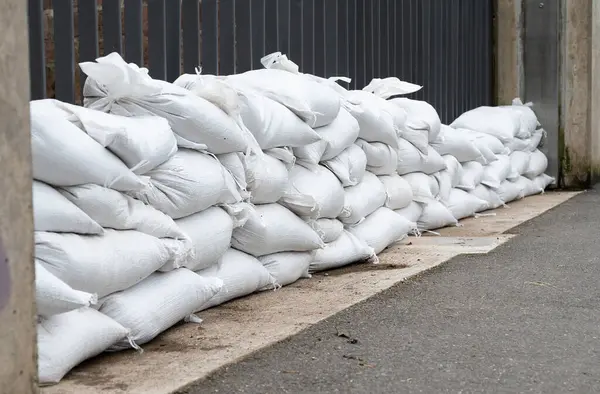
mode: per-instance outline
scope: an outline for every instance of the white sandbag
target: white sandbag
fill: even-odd
[[[260,156],[251,155],[246,157],[246,170],[247,188],[250,193],[250,201],[256,204],[264,204],[277,202],[287,191],[289,184],[289,176],[286,164],[274,157],[268,154],[258,155]]]
[[[118,157],[136,174],[143,174],[163,163],[173,156],[177,150],[177,140],[167,120],[161,117],[153,116],[124,117],[65,103],[57,102],[59,106],[73,115],[68,118],[102,146],[108,149]]]
[[[310,127],[317,128],[331,123],[337,117],[340,107],[340,100],[338,94],[328,87],[300,74],[296,74],[286,71],[275,69],[258,69],[239,74],[227,76],[227,81],[231,83],[234,87],[249,88],[270,98],[285,106],[306,122]]]
[[[407,111],[408,116],[407,127],[418,130],[423,129],[427,130],[428,138],[429,141],[435,141],[438,137],[441,127],[441,122],[438,114],[434,107],[425,101],[415,100],[401,97],[389,100],[394,104],[399,106]]]
[[[421,172],[415,172],[409,174],[403,175],[402,178],[408,183],[412,190],[413,200],[419,202],[425,202],[432,200],[436,198],[439,191],[439,185],[436,180],[425,174]]]
[[[499,187],[502,182],[511,174],[512,168],[509,156],[505,155],[497,155],[498,159],[484,167],[484,174],[481,183],[485,185],[490,187],[495,188]]]
[[[506,154],[506,148],[502,141],[492,135],[487,134],[482,132],[461,128],[456,128],[457,132],[459,132],[463,134],[471,140],[482,153],[482,154],[486,151],[491,151],[491,153],[495,155],[500,154]],[[490,162],[496,160],[494,159],[486,161]],[[487,159],[489,153],[485,155]]]
[[[555,178],[545,174],[542,174],[537,177],[533,179],[534,184],[538,187],[544,190],[549,186],[555,183]]]
[[[532,180],[525,177],[521,176],[513,182],[519,187],[522,192],[524,197],[542,193],[544,190]]]
[[[446,169],[433,175],[439,186],[438,199],[445,203],[450,197],[451,190],[459,186],[462,178],[462,166],[454,156],[448,155],[443,156],[446,165]]]
[[[42,264],[36,260],[35,263],[35,281],[36,301],[37,315],[47,317],[57,314],[66,312],[86,306],[96,304],[97,300],[97,295],[76,290],[65,283],[44,268]]]
[[[519,151],[530,151],[530,140],[528,139],[523,139],[515,138],[505,143],[506,150],[510,153],[510,152]]]
[[[33,178],[55,186],[70,186],[91,183],[102,185],[121,191],[139,191],[148,186],[142,179],[137,176],[120,160],[113,154],[95,141],[91,137],[67,120],[55,106],[42,100],[30,102],[31,138],[31,144],[33,167]]]
[[[374,249],[376,255],[393,243],[404,238],[409,233],[416,229],[416,223],[407,221],[404,217],[385,207],[381,207],[365,218],[366,219],[357,225],[348,227],[348,231]]]
[[[519,132],[521,124],[519,113],[504,107],[494,107],[482,106],[466,112],[459,116],[450,126],[454,128],[463,128],[477,131],[491,135],[497,138],[502,142],[507,142],[514,138]]]
[[[531,179],[533,179],[545,172],[548,166],[548,160],[544,153],[539,150],[535,150],[531,155],[530,159],[529,164],[526,171],[521,175],[523,175]]]
[[[216,156],[218,160],[223,166],[232,176],[234,180],[239,189],[244,190],[248,189],[247,188],[246,169],[245,165],[246,157],[243,153],[239,152],[232,152],[230,153],[222,154]]]
[[[318,249],[314,254],[314,258],[310,265],[309,272],[317,272],[337,268],[354,263],[361,262],[376,261],[376,256],[372,248],[348,231],[343,231],[342,235],[334,241],[328,244],[322,249]]]
[[[324,243],[329,243],[334,241],[340,237],[344,231],[344,227],[343,223],[336,219],[324,218],[314,220],[310,220],[307,222],[311,227],[320,237]]]
[[[170,217],[154,208],[138,200],[114,190],[91,184],[67,187],[60,190],[63,196],[78,207],[103,227],[118,230],[135,230],[159,238],[187,239],[185,235]]]
[[[342,212],[337,218],[344,224],[355,224],[385,204],[387,197],[386,190],[382,182],[373,173],[366,172],[362,182],[355,186],[351,186],[344,189],[344,208]]]
[[[423,211],[423,204],[419,203],[413,200],[407,207],[400,209],[393,210],[394,212],[400,215],[410,222],[416,223],[421,216]]]
[[[468,193],[475,196],[482,200],[487,202],[489,209],[495,209],[505,205],[504,203],[497,193],[493,189],[482,184],[480,184]]]
[[[528,146],[527,150],[531,151],[532,152],[534,151],[543,145],[543,141],[546,135],[546,131],[543,129],[538,129],[533,132],[531,137],[530,138],[526,140],[528,144]]]
[[[81,70],[88,76],[83,89],[84,105],[89,108],[124,116],[144,116],[155,115],[166,119],[176,135],[179,146],[189,148],[206,148],[215,155],[232,152],[243,152],[258,146],[250,133],[238,122],[212,103],[181,87],[162,81],[150,78],[146,69],[141,69],[132,64],[128,64],[115,52],[91,62],[80,63]]]
[[[56,315],[40,321],[37,326],[37,347],[38,381],[41,385],[56,384],[74,367],[83,361],[99,354],[120,340],[127,338],[129,331],[121,325],[103,314],[91,308],[81,308],[76,310]]]
[[[531,152],[514,151],[509,155],[511,163],[511,174],[506,178],[512,181],[516,180],[523,174],[527,171],[531,157]]]
[[[355,143],[364,151],[367,161],[366,170],[376,175],[387,175],[395,173],[398,165],[398,152],[389,145],[379,142],[368,142],[359,138]],[[411,144],[412,149],[418,152]]]
[[[531,108],[532,103],[524,104],[519,98],[513,99],[512,105],[508,106],[503,106],[503,108],[506,108],[518,114],[520,119],[520,126],[518,131],[515,136],[521,139],[530,138],[532,134],[536,129],[538,122],[537,118],[534,112]]]
[[[211,207],[205,210],[180,219],[176,220],[176,224],[181,230],[191,241],[194,250],[193,257],[189,258],[182,266],[195,271],[210,267],[211,265],[216,264],[219,259],[227,250],[230,246],[234,225],[234,221],[228,213],[219,207]]]
[[[459,189],[452,189],[448,199],[445,204],[455,218],[459,220],[468,217],[474,216],[478,212],[488,209],[488,203],[485,201],[469,193]]]
[[[134,197],[150,205],[176,219],[201,211],[213,205],[224,203],[232,204],[241,201],[242,197],[237,189],[235,182],[232,176],[214,157],[187,149],[180,149],[171,159],[146,174],[150,179],[150,187],[141,192],[131,193]]]
[[[432,230],[449,226],[454,226],[458,224],[457,219],[452,214],[448,208],[440,202],[435,200],[431,200],[424,204],[422,214],[417,223],[419,230]]]
[[[147,278],[126,290],[110,295],[102,300],[99,311],[130,330],[130,338],[140,345],[148,342],[167,329],[202,308],[223,288],[223,280],[212,277],[203,277],[185,268],[180,268],[166,273],[155,272]],[[131,347],[129,340],[121,340],[112,346],[109,350],[123,350]]]
[[[384,206],[385,206],[393,210],[404,208],[408,206],[413,199],[413,193],[411,185],[402,177],[397,174],[387,175],[377,177],[384,186],[386,193],[386,200]]]
[[[254,93],[249,90],[240,95],[240,113],[243,121],[246,126],[254,136],[262,149],[267,149],[286,146],[297,147],[308,145],[318,141],[321,139],[318,133],[285,106],[274,100],[261,94]]]
[[[441,155],[453,155],[460,163],[470,161],[477,161],[483,164],[487,163],[481,152],[473,142],[469,138],[467,135],[448,126],[442,124],[441,131],[437,139],[431,142],[431,146]]]
[[[456,187],[466,191],[470,191],[476,188],[481,182],[483,178],[484,172],[484,167],[481,163],[474,161],[470,161],[468,162],[462,163],[462,174],[461,179],[459,183]]]
[[[356,144],[353,144],[334,158],[321,163],[338,177],[343,187],[353,186],[362,181],[367,167],[367,157],[364,150]]]
[[[341,108],[338,115],[333,122],[325,126],[319,127],[316,131],[322,139],[312,144],[294,148],[293,151],[298,160],[304,162],[311,164],[317,164],[321,161],[326,161],[332,159],[337,156],[354,143],[358,137],[359,133],[359,125],[355,118],[345,109]]]
[[[313,256],[311,252],[281,252],[259,257],[258,259],[269,272],[279,286],[285,286],[295,282],[301,278],[311,278],[308,272],[310,264],[313,260]]]
[[[350,91],[346,97],[353,105],[349,106],[348,108],[353,117],[357,120],[360,128],[359,137],[368,142],[380,142],[389,145],[395,149],[398,147],[397,140],[400,130],[396,130],[394,126],[394,119],[390,113],[384,110],[388,106],[394,105],[383,99],[365,91]]]
[[[323,243],[318,234],[306,223],[286,208],[278,204],[257,205],[254,212],[250,212],[249,217],[245,224],[241,227],[234,229],[232,237],[232,247],[255,256],[260,256],[285,251],[309,251],[322,247]]]
[[[195,272],[200,276],[208,278],[218,278],[223,281],[223,285],[220,291],[207,303],[199,310],[203,310],[252,293],[259,291],[273,288],[277,286],[276,280],[264,266],[254,257],[240,251],[231,248],[219,259],[218,263],[206,269]]]
[[[445,163],[441,155],[430,146],[428,148],[428,154],[424,155],[421,153],[408,142],[402,139],[399,139],[398,161],[397,170],[398,174],[402,175],[414,172],[423,172],[427,174],[431,174],[445,169]]]
[[[289,178],[290,182],[286,194],[279,202],[293,212],[302,217],[307,217],[315,219],[322,218],[336,218],[342,212],[344,205],[344,190],[336,176],[325,167],[319,165],[309,170],[301,166],[295,166],[289,172]],[[308,196],[313,202],[313,204],[308,204],[304,196]]]
[[[128,288],[142,280],[171,260],[177,252],[168,242],[137,231],[118,231],[107,229],[103,235],[87,236],[42,232],[35,232],[35,256],[46,269],[60,279],[75,289],[91,293],[96,293],[100,297]]]
[[[522,199],[524,196],[524,191],[519,184],[506,180],[500,184],[499,188],[493,188],[500,198],[504,203],[508,203],[515,200]]]
[[[82,234],[102,234],[103,230],[101,226],[75,205],[65,198],[61,193],[45,183],[33,181],[33,188],[32,192],[34,220],[34,230],[39,231],[68,232]]]

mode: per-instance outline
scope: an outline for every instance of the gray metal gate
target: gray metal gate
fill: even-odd
[[[31,90],[32,100],[49,96],[69,102],[77,101],[82,84],[77,67],[78,62],[91,60],[113,51],[121,52],[127,61],[148,66],[151,77],[172,81],[183,72],[194,72],[195,66],[202,65],[204,73],[217,74],[237,73],[260,67],[260,57],[278,50],[300,65],[302,71],[322,76],[350,76],[353,88],[362,88],[374,77],[395,76],[425,87],[413,97],[429,101],[437,108],[443,121],[448,122],[466,110],[493,102],[493,0],[153,0],[29,0]]]

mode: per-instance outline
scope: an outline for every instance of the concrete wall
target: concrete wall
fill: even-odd
[[[496,48],[496,62],[495,75],[496,79],[495,83],[497,96],[497,104],[501,105],[510,104],[515,97],[522,97],[523,93],[523,11],[523,0],[497,0],[496,7],[496,32],[495,36]]]
[[[0,35],[2,39],[2,49],[0,53],[0,137],[0,345],[0,394],[24,394],[37,392],[36,375],[35,317],[33,247],[33,230],[31,188],[31,164],[29,118],[28,32],[26,26],[26,12],[27,2],[20,0],[0,0]]]

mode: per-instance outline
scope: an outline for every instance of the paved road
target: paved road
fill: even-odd
[[[546,393],[600,393],[600,194],[594,191],[585,193],[513,231],[521,235],[486,255],[460,256],[432,271],[395,287],[306,330],[298,335],[257,353],[245,360],[213,374],[185,393],[443,393],[512,393],[523,392]]]

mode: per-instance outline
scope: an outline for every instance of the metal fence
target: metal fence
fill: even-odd
[[[97,0],[53,0],[29,0],[31,91],[32,99],[54,96],[58,99],[71,102],[76,101],[82,84],[77,67],[78,62],[91,60],[114,51],[120,52],[127,61],[148,66],[151,77],[172,81],[183,72],[193,72],[196,66],[201,65],[204,73],[215,74],[237,73],[260,67],[260,59],[263,55],[280,50],[298,64],[303,72],[324,76],[348,76],[352,78],[351,88],[362,88],[374,77],[395,76],[425,87],[413,97],[427,100],[437,108],[443,121],[449,122],[464,111],[493,101],[493,0]],[[51,83],[46,79],[52,73]]]

